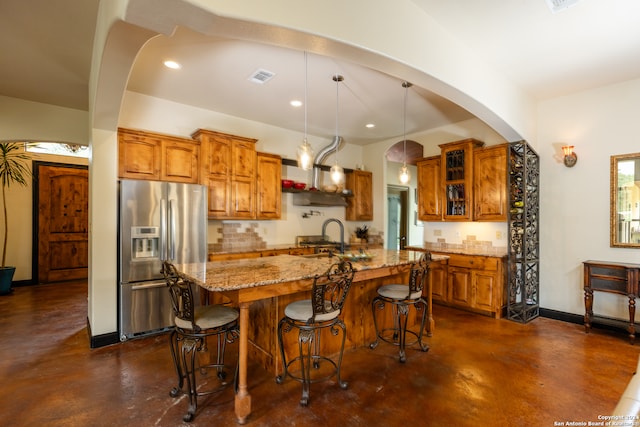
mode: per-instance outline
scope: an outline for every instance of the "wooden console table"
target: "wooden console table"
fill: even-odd
[[[584,262],[584,289],[585,311],[584,323],[586,333],[590,332],[593,316],[593,292],[597,291],[613,293],[627,296],[629,300],[629,323],[627,328],[631,345],[635,340],[635,326],[634,322],[635,312],[635,300],[638,295],[638,281],[640,277],[640,264],[625,263],[589,260]]]

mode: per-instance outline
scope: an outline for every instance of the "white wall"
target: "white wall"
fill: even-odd
[[[25,140],[74,143],[84,145],[89,145],[88,128],[88,112],[3,96],[0,96],[0,141],[15,140]]]
[[[609,247],[609,213],[610,155],[640,152],[640,143],[638,139],[638,112],[640,108],[640,79],[540,102],[538,110],[538,141],[537,150],[541,160],[540,186],[541,190],[540,218],[541,272],[541,285],[540,302],[543,307],[578,314],[584,314],[582,261],[599,260],[640,263],[640,250],[634,249],[613,248]],[[594,313],[624,319],[628,319],[627,298],[596,292],[594,298]],[[561,162],[561,145],[574,145],[579,160],[573,168],[566,168]]]
[[[53,141],[77,143],[88,145],[87,139],[82,140],[82,135],[86,137],[87,123],[87,112],[0,96],[0,140],[37,141]],[[6,264],[17,267],[13,281],[32,280],[32,226],[33,216],[32,203],[33,191],[32,180],[28,179],[28,186],[13,185],[6,191],[9,228]],[[32,168],[32,160],[86,165],[88,160],[72,157],[29,154],[28,167]],[[4,227],[0,227],[0,245],[4,238]],[[4,213],[0,208],[0,223],[4,223]]]

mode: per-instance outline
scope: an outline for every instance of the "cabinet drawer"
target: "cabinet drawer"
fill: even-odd
[[[481,270],[490,271],[498,271],[499,258],[492,257],[476,256],[453,254],[448,254],[450,257],[447,264],[451,267],[457,267]]]

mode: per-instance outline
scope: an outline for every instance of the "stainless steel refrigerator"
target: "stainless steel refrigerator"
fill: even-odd
[[[205,186],[190,184],[135,180],[120,180],[119,192],[119,331],[121,340],[162,332],[172,325],[173,316],[169,293],[161,271],[163,261],[168,260],[174,263],[207,263],[207,191]]]

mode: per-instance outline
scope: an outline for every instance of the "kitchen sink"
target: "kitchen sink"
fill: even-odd
[[[317,253],[311,254],[301,255],[302,257],[309,258],[329,258],[334,256],[334,253],[330,252],[320,252],[322,253]]]

